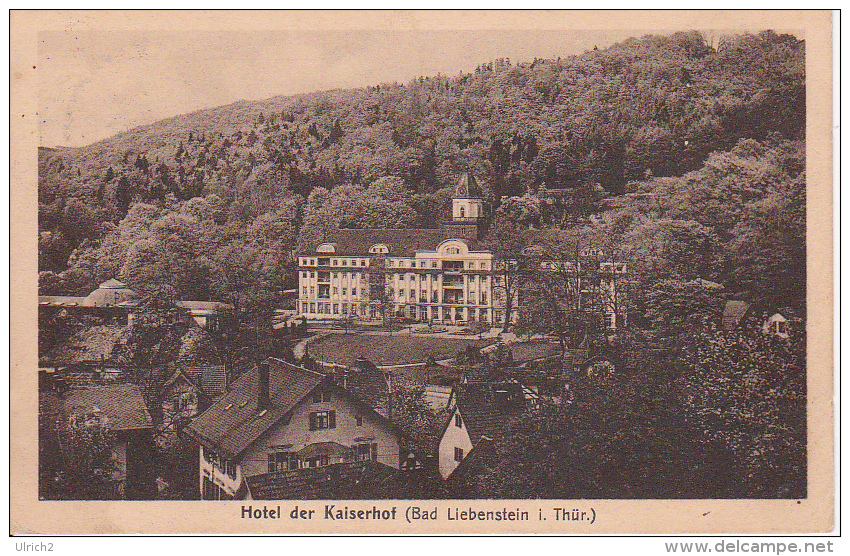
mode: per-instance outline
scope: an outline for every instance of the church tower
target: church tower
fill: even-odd
[[[444,227],[453,231],[459,238],[475,239],[479,231],[479,224],[483,221],[484,213],[484,207],[483,194],[474,176],[469,173],[464,173],[459,179],[454,191],[452,202],[452,219],[444,223]]]

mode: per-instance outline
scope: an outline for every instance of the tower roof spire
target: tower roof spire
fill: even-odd
[[[484,197],[481,190],[474,175],[468,172],[464,172],[459,179],[454,190],[454,198],[477,198]]]

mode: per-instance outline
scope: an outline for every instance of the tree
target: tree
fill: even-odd
[[[683,373],[675,386],[686,413],[688,434],[705,445],[718,444],[731,454],[727,480],[720,484],[723,497],[750,498],[802,498],[806,496],[806,324],[798,319],[791,319],[788,340],[764,333],[758,320],[746,322],[742,329],[733,331],[705,330],[698,332],[682,353]]]
[[[621,317],[625,312],[625,306],[628,296],[623,278],[626,272],[614,243],[605,240],[605,230],[596,230],[585,228],[561,232],[551,232],[544,240],[535,265],[541,269],[527,295],[531,303],[536,303],[543,316],[559,339],[562,349],[583,347],[598,350],[608,347],[609,335],[614,328],[624,326]]]
[[[145,295],[135,309],[126,344],[121,356],[125,365],[132,370],[135,383],[139,385],[149,410],[153,413],[152,418],[157,422],[158,412],[161,408],[162,387],[168,376],[169,367],[178,359],[181,345],[181,339],[186,330],[182,320],[180,311],[176,306],[176,299],[172,288],[165,286]]]
[[[494,297],[504,299],[504,319],[502,324],[503,332],[509,331],[515,302],[518,298],[521,290],[527,281],[532,268],[533,260],[528,250],[532,245],[532,236],[518,231],[506,217],[497,217],[484,242],[486,247],[494,253],[493,281]]]
[[[408,436],[402,440],[402,446],[417,453],[421,457],[430,454],[431,449],[438,440],[437,436],[441,432],[441,428],[448,416],[446,411],[435,412],[432,407],[424,398],[424,387],[409,388],[394,386],[391,393],[392,415],[392,421]]]
[[[56,400],[48,401],[44,399],[53,394],[41,394],[42,407],[49,419],[44,421],[40,412],[39,457],[40,479],[39,491],[41,498],[67,500],[95,500],[112,499],[116,497],[115,481],[117,469],[112,450],[116,440],[114,433],[97,421],[88,422],[84,419],[62,422],[68,417],[61,411],[49,411],[43,404],[55,405],[62,402]]]

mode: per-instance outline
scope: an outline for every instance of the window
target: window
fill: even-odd
[[[460,207],[460,218],[464,218],[465,216],[465,207]]]
[[[335,272],[333,274],[333,279],[338,279],[339,277],[339,273]]]
[[[316,260],[314,259],[310,259],[310,264],[311,266],[315,266],[316,264]]]
[[[336,295],[338,294],[338,287],[333,287],[333,294]]]
[[[343,287],[342,290],[342,295],[345,296],[347,295],[347,288]]]
[[[415,300],[415,291],[416,290],[412,289],[410,291],[410,300],[413,301]]]
[[[462,428],[462,419],[460,414],[458,413],[456,413],[455,418],[455,426],[459,428]]]
[[[315,286],[310,286],[310,293],[311,295],[315,294]]]
[[[782,321],[776,320],[778,321],[774,321],[774,333],[779,334],[786,334],[787,332],[787,323],[786,321]]]
[[[365,267],[366,265],[366,261],[365,259],[361,259],[361,266]]]
[[[411,268],[416,268],[416,263],[417,262],[413,261],[411,263]]]
[[[437,261],[432,261],[431,265],[433,269],[434,268],[437,268]]]
[[[331,401],[331,393],[324,390],[318,389],[313,392],[313,403],[327,402]]]
[[[288,451],[287,449],[279,449],[273,448],[273,451],[268,454],[268,472],[272,473],[290,470],[295,470],[299,468],[299,463],[297,455]]]
[[[355,416],[356,427],[357,425],[358,427],[363,425],[363,416],[359,414]]]
[[[335,411],[318,411],[316,412],[311,412],[309,417],[310,421],[309,426],[310,431],[315,430],[332,429],[336,428],[336,420]]]
[[[446,249],[447,254],[459,254],[460,250],[456,247],[450,247]]]
[[[312,468],[319,467],[323,467],[329,465],[329,455],[320,455],[304,460],[308,467]]]
[[[454,450],[454,459],[457,463],[462,461],[464,456],[464,453],[463,449],[455,447]]]
[[[346,263],[348,263],[347,259],[343,259],[342,262],[342,266],[348,266],[348,264]]]
[[[352,288],[352,297],[356,297],[357,295],[357,288]]]
[[[339,304],[335,303],[333,305],[333,314],[339,314]]]
[[[370,461],[368,460],[377,461],[377,443],[361,443],[356,446],[355,452],[357,461]]]
[[[187,410],[196,403],[195,397],[194,393],[190,392],[184,392],[175,397],[172,401],[173,411],[178,412],[182,412]]]

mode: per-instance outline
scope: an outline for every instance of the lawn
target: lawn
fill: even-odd
[[[514,361],[521,363],[553,356],[560,354],[560,347],[557,342],[539,341],[515,343],[509,346],[513,356]]]
[[[460,351],[470,344],[482,347],[492,342],[486,340],[445,338],[406,334],[402,335],[331,334],[309,345],[309,352],[312,357],[329,362],[351,365],[357,357],[364,357],[378,365],[391,365],[424,362],[430,356],[437,360],[452,358]]]

